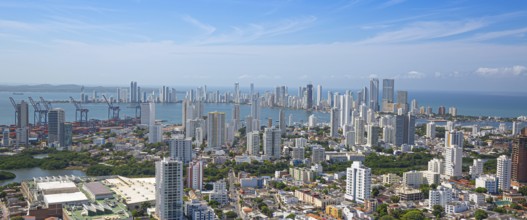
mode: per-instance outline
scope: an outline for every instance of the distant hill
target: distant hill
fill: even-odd
[[[81,85],[76,85],[72,84],[62,85],[41,84],[39,85],[0,85],[0,91],[15,92],[80,92],[82,87]],[[87,92],[95,91],[102,92],[115,92],[118,87],[106,87],[98,86],[96,87],[84,87],[84,91]]]

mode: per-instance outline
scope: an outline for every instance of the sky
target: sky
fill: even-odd
[[[1,84],[70,84],[116,86],[127,86],[132,79],[141,85],[194,86],[204,85],[217,86],[230,86],[237,82],[244,88],[252,82],[256,86],[269,87],[279,85],[297,86],[309,83],[319,84],[326,88],[358,88],[368,85],[370,78],[394,78],[398,89],[417,90],[450,90],[527,92],[527,0],[498,1],[484,0],[427,1],[415,0],[282,1],[204,0],[183,1],[131,0],[93,0],[89,1],[67,0],[41,0],[37,1],[1,0],[0,5],[0,68]]]

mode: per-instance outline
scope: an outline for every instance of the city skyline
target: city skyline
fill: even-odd
[[[524,10],[526,3],[517,1],[506,4],[471,1],[424,2],[394,0],[390,1],[359,1],[307,3],[300,1],[287,1],[248,2],[238,1],[199,2],[134,1],[130,2],[81,1],[64,3],[31,1],[27,2],[7,1],[0,4],[0,39],[7,44],[0,45],[1,71],[12,76],[3,80],[7,84],[35,84],[39,83],[105,85],[125,84],[130,78],[146,85],[158,85],[165,81],[177,85],[194,85],[229,86],[234,82],[239,82],[242,88],[252,82],[261,87],[270,87],[283,83],[293,86],[309,84],[339,88],[359,88],[367,83],[371,77],[396,79],[399,86],[413,90],[524,91],[522,85],[527,78],[525,35],[527,29],[522,22],[527,15]]]

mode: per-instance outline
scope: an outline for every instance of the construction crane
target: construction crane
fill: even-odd
[[[17,104],[15,100],[11,97],[9,97],[10,100],[15,110],[15,125],[18,125],[18,120],[20,112],[19,111],[19,107],[18,109]]]
[[[49,111],[52,107],[50,103],[51,102],[46,101],[42,96],[40,96],[40,100],[41,100],[40,104],[44,106],[45,110],[49,112]]]
[[[120,107],[116,105],[114,106],[112,102],[109,101],[105,95],[103,95],[103,97],[105,101],[108,105],[108,119],[114,119],[118,120],[119,118]]]
[[[40,125],[47,124],[47,117],[48,111],[47,109],[43,109],[40,105],[40,103],[34,101],[32,97],[28,97],[29,100],[34,109],[34,122],[35,126],[36,124]]]
[[[86,126],[88,121],[88,114],[89,110],[85,108],[82,107],[80,103],[76,101],[73,97],[69,96],[71,101],[74,105],[76,109],[75,120],[79,122],[81,126]],[[79,112],[80,114],[80,119],[79,116]]]

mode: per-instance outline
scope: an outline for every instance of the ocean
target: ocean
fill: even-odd
[[[436,113],[439,106],[445,106],[447,109],[452,106],[456,107],[459,115],[484,116],[511,117],[517,117],[523,115],[527,115],[527,93],[457,92],[413,91],[408,91],[408,103],[413,99],[417,100],[419,106],[431,106]],[[9,97],[13,97],[18,103],[22,99],[29,102],[28,97],[32,97],[36,102],[41,96],[47,100],[69,100],[69,96],[79,99],[79,93],[41,92],[27,92],[22,95],[15,95],[11,92],[0,92],[0,125],[14,124],[15,120],[15,116],[14,109],[10,102]],[[159,103],[156,106],[156,119],[167,121],[164,123],[181,123],[182,110],[181,103],[171,103],[167,104]],[[310,112],[302,110],[285,109],[286,121],[291,114],[294,122],[306,122],[310,114],[315,114],[319,122],[329,122],[329,114],[321,112]],[[88,114],[89,119],[107,119],[107,104],[103,103],[87,103],[82,105],[90,110]],[[205,112],[216,111],[225,112],[227,119],[231,119],[232,104],[221,103],[217,104],[213,103],[205,103]],[[267,119],[272,118],[274,124],[278,120],[279,112],[279,108],[261,108],[261,115],[262,125],[267,124]],[[66,115],[66,121],[75,121],[75,108],[73,104],[69,103],[53,103],[52,106],[65,109]],[[121,108],[121,116],[135,116],[135,109],[124,103],[119,105]],[[242,118],[250,114],[250,105],[241,105],[240,108]],[[33,121],[33,108],[30,104],[29,111],[29,116],[31,124]],[[107,96],[115,96],[115,94],[107,94]]]

